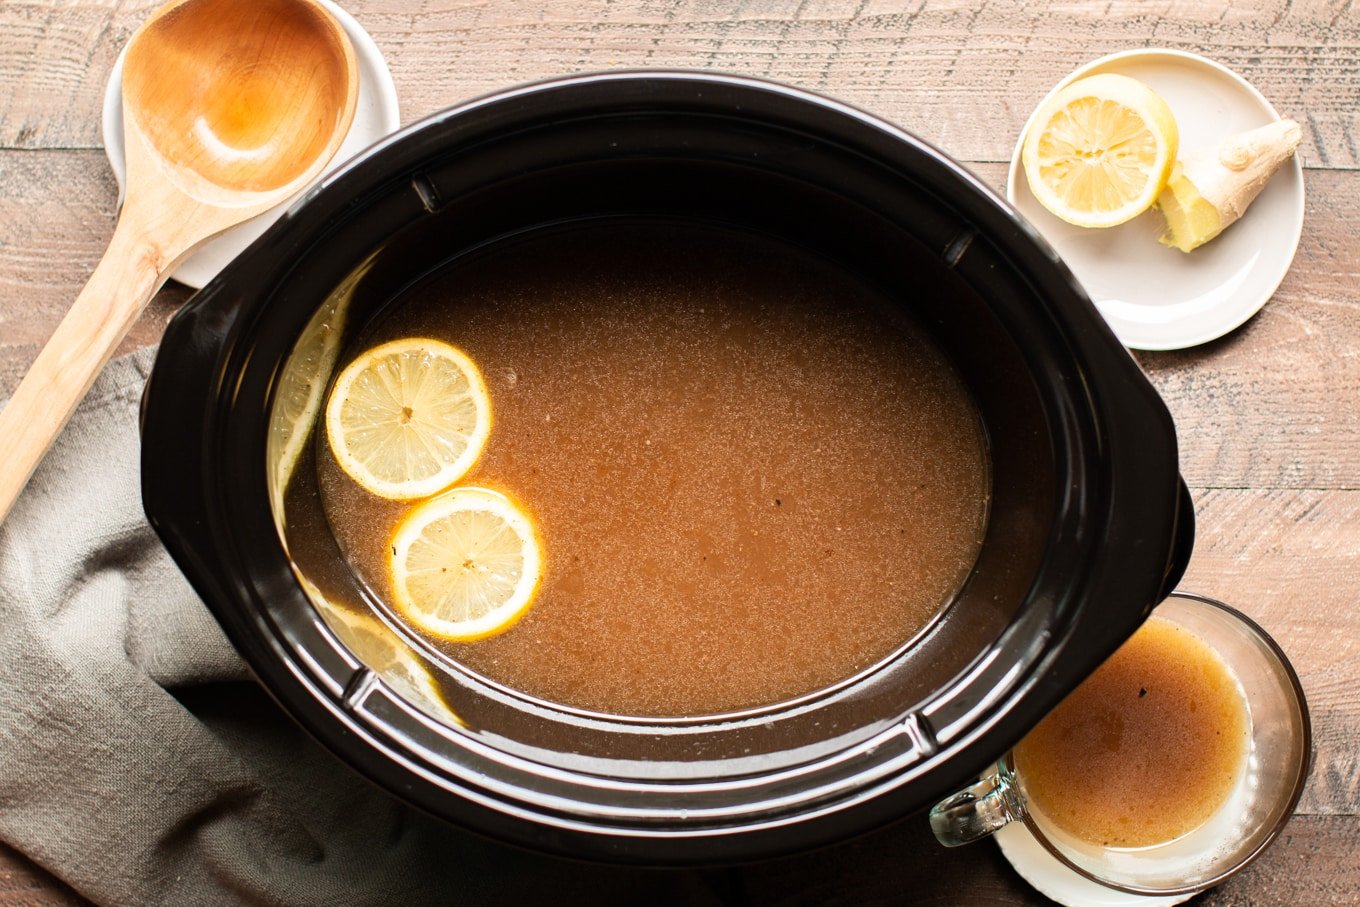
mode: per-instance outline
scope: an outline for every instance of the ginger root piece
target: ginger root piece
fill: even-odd
[[[1242,216],[1273,175],[1293,154],[1301,139],[1300,125],[1292,120],[1284,120],[1228,137],[1217,145],[1188,153],[1177,162],[1167,185],[1156,203],[1166,217],[1167,229],[1159,241],[1187,253],[1211,240]]]

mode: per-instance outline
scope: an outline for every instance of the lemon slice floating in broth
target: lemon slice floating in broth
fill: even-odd
[[[495,490],[464,486],[415,506],[397,526],[390,544],[393,594],[398,611],[422,632],[448,641],[472,641],[506,631],[526,613],[535,596],[542,570],[541,550],[532,521],[511,499]]]
[[[345,473],[366,490],[386,499],[409,500],[426,497],[447,488],[468,472],[482,451],[491,431],[491,406],[486,384],[477,366],[464,352],[442,341],[426,338],[407,338],[379,345],[358,356],[338,376],[327,404],[326,423],[331,452]]]

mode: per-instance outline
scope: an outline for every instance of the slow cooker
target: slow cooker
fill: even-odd
[[[1164,404],[1051,248],[972,174],[915,136],[868,113],[796,88],[733,76],[684,72],[610,72],[517,87],[436,113],[362,153],[291,207],[275,226],[190,301],[168,325],[143,402],[143,470],[145,511],[169,550],[261,682],[297,721],[345,762],[404,801],[464,827],[515,844],[579,858],[660,865],[720,863],[770,856],[836,841],[912,814],[967,783],[1015,742],[1137,628],[1180,577],[1192,549],[1192,507],[1178,472],[1175,428]],[[269,423],[283,388],[299,377],[324,384],[329,375],[299,340],[321,323],[352,338],[416,281],[489,246],[542,231],[641,219],[743,230],[834,263],[878,287],[931,332],[964,380],[981,411],[992,461],[993,496],[985,540],[967,582],[925,636],[873,670],[813,696],[751,712],[668,720],[584,713],[526,697],[451,667],[443,679],[458,720],[437,720],[360,662],[324,624],[291,560]]]

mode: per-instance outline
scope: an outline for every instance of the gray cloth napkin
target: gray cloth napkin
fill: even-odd
[[[300,732],[256,684],[147,524],[140,503],[138,403],[155,351],[147,349],[109,364],[0,529],[0,838],[97,903],[124,905],[366,905],[592,903],[705,904],[721,900],[703,874],[616,869],[553,860],[493,844],[416,813],[372,786]]]

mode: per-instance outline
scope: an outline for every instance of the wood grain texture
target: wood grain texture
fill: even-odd
[[[1054,81],[1085,61],[1121,49],[1161,46],[1201,53],[1225,64],[1253,82],[1278,108],[1305,124],[1303,158],[1311,167],[1360,167],[1360,14],[1349,0],[1230,2],[1226,0],[1070,0],[1064,3],[951,0],[577,0],[421,0],[400,3],[354,0],[345,5],[373,36],[391,63],[407,122],[453,103],[515,82],[583,71],[638,66],[714,69],[767,77],[834,94],[931,137],[955,156],[972,161],[1006,161],[1024,119]],[[9,0],[0,7],[0,84],[13,86],[14,100],[0,108],[0,147],[85,148],[98,146],[102,88],[120,48],[156,2]]]
[[[1360,582],[1360,10],[1352,0],[1068,0],[1062,3],[910,0],[343,0],[391,61],[406,123],[460,100],[520,81],[573,72],[631,66],[697,67],[765,76],[826,92],[895,120],[972,165],[987,183],[1000,188],[1014,139],[1032,107],[1058,77],[1094,57],[1125,48],[1163,46],[1204,53],[1248,77],[1285,113],[1303,122],[1308,206],[1299,258],[1272,301],[1241,329],[1214,343],[1182,352],[1134,354],[1172,409],[1180,434],[1182,470],[1197,500],[1197,547],[1182,587],[1226,600],[1260,621],[1283,644],[1301,675],[1315,724],[1316,761],[1297,816],[1258,864],[1192,903],[1226,907],[1360,903],[1360,611],[1353,601]],[[93,269],[112,233],[116,190],[98,144],[103,88],[118,52],[158,0],[0,0],[0,267],[0,398],[8,395]],[[1044,904],[988,843],[956,852],[937,849],[916,820],[806,857],[712,874],[731,904]],[[0,844],[0,907],[83,904],[76,893]],[[152,344],[189,291],[174,284],[159,293],[120,351]]]
[[[113,232],[117,190],[102,151],[68,152],[0,151],[0,398],[7,398],[71,304],[101,258]],[[121,354],[158,341],[169,315],[190,295],[188,289],[173,283],[159,292],[117,350]]]
[[[1259,860],[1222,885],[1190,902],[1198,907],[1304,907],[1311,905],[1352,905],[1360,903],[1360,819],[1353,816],[1337,817],[1296,816]]]
[[[1354,171],[1306,171],[1306,209],[1302,239],[1292,268],[1270,302],[1244,326],[1218,341],[1178,352],[1135,352],[1136,359],[1165,399],[1175,419],[1180,439],[1182,471],[1189,485],[1203,487],[1360,488],[1356,451],[1360,449],[1360,405],[1343,405],[1360,399],[1360,181]],[[972,168],[999,192],[1004,185],[1006,167],[979,163]]]
[[[1315,762],[1299,808],[1305,813],[1360,815],[1360,698],[1355,693],[1360,674],[1360,611],[1352,603],[1360,572],[1360,491],[1201,489],[1194,494],[1197,525],[1196,549],[1180,587],[1219,599],[1250,615],[1280,642],[1301,678],[1313,722]]]

